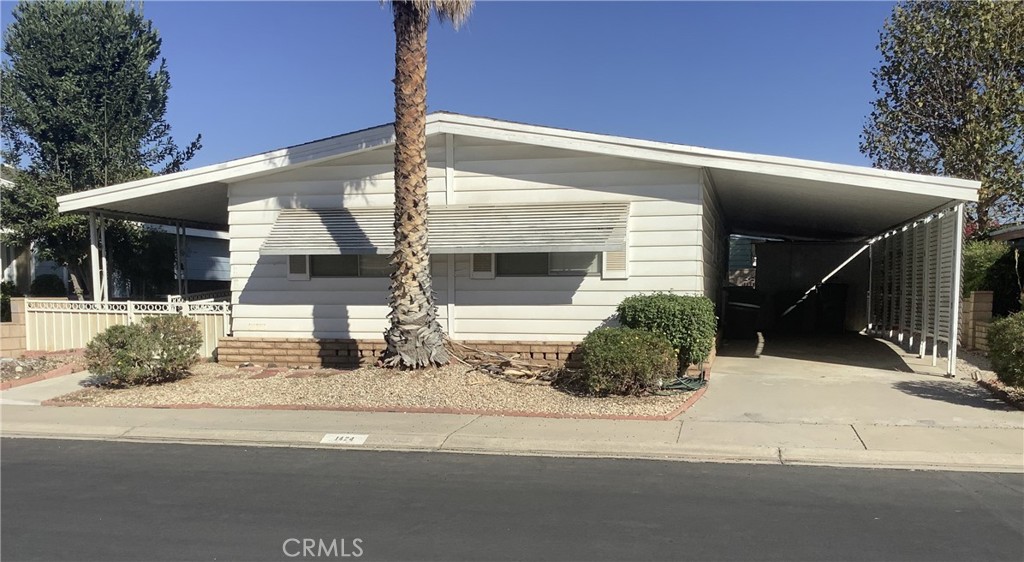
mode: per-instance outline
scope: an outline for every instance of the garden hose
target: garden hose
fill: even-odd
[[[699,378],[681,377],[677,377],[671,382],[662,385],[659,391],[655,391],[654,394],[659,395],[672,395],[679,392],[690,391],[696,391],[707,384],[705,372],[701,364]]]

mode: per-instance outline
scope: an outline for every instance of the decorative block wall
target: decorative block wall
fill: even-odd
[[[250,363],[266,366],[275,365],[279,367],[339,367],[348,368],[360,365],[373,365],[385,349],[385,341],[379,340],[323,339],[226,337],[219,340],[217,359],[219,363],[231,366]],[[575,355],[578,342],[527,342],[489,341],[465,341],[460,343],[473,349],[456,346],[461,356],[468,359],[485,359],[485,352],[499,353],[505,356],[518,355],[518,359],[534,364],[552,367],[575,366]]]

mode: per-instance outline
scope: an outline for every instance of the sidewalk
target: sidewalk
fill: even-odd
[[[5,391],[0,412],[0,434],[5,437],[21,437],[355,449],[618,458],[666,459],[691,461],[1017,472],[1024,472],[1024,431],[1019,427],[976,427],[789,422],[756,420],[712,419],[716,416],[685,414],[672,422],[522,418],[469,415],[219,409],[170,409],[47,407],[23,404],[60,395],[85,375],[79,374]],[[715,380],[706,400],[715,396]]]

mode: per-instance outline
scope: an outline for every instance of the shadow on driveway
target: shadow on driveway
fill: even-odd
[[[951,381],[940,381],[902,381],[892,384],[894,388],[912,396],[954,404],[975,407],[995,411],[1015,411],[1010,406],[994,396],[985,389],[975,384],[964,384]]]
[[[836,334],[805,334],[801,335],[774,333],[768,333],[764,335],[765,343],[762,356],[785,358],[909,373],[914,371],[900,355],[887,344],[872,337],[854,333]],[[753,358],[757,340],[728,340],[718,351],[718,356],[727,357]]]

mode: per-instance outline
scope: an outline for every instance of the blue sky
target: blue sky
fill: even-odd
[[[559,127],[709,147],[867,165],[856,145],[873,96],[870,71],[878,64],[877,34],[891,9],[892,3],[610,3],[484,2],[478,2],[470,21],[459,31],[435,24],[429,29],[428,108]],[[149,2],[144,10],[161,34],[172,81],[169,119],[181,144],[201,131],[205,146],[189,167],[218,162],[391,121],[392,112],[393,39],[390,12],[375,2]],[[13,4],[4,3],[5,17]]]

